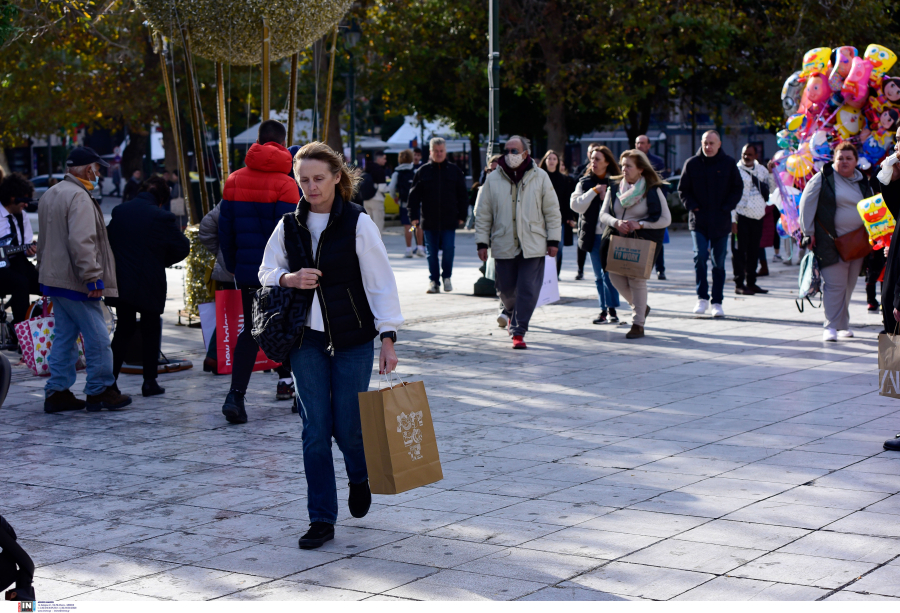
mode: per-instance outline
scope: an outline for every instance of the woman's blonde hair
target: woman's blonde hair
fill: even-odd
[[[413,163],[414,159],[414,154],[412,149],[406,149],[398,153],[398,163],[400,164]]]
[[[663,185],[668,185],[670,184],[661,178],[651,164],[645,153],[636,149],[624,151],[621,155],[620,160],[627,158],[632,159],[637,167],[642,170],[642,175],[646,182],[646,186],[647,190],[659,187]],[[624,173],[611,178],[622,181],[624,178]]]
[[[595,151],[599,151],[605,158],[608,164],[607,170],[606,172],[607,176],[617,175],[621,172],[619,165],[610,149],[604,145],[592,144],[589,148],[588,154],[589,159],[583,176],[589,176],[592,171],[592,164],[590,163],[590,159]]]
[[[346,202],[351,202],[362,179],[360,170],[349,167],[341,154],[336,152],[324,142],[314,141],[305,145],[298,150],[293,159],[294,173],[299,183],[299,175],[298,168],[301,160],[318,160],[326,163],[334,176],[340,173],[341,177],[337,189],[342,199]]]

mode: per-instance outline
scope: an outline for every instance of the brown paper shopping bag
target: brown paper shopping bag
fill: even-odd
[[[900,398],[900,335],[880,334],[878,338],[879,391],[879,395],[895,398]]]
[[[358,393],[365,455],[371,491],[376,494],[396,494],[418,487],[440,481],[443,477],[431,414],[423,381],[404,383],[378,390]]]
[[[622,275],[629,278],[650,279],[651,270],[654,264],[656,251],[656,243],[652,241],[638,238],[628,238],[613,234],[610,238],[609,248],[607,259],[606,271]]]

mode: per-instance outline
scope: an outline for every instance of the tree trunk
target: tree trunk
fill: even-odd
[[[641,135],[646,135],[649,129],[651,114],[653,106],[653,98],[649,96],[640,101],[628,112],[626,128],[626,132],[629,139],[629,149],[633,148],[637,137]]]
[[[177,149],[175,145],[174,130],[170,127],[162,127],[162,133],[163,143],[165,155],[164,162],[165,169],[168,171],[178,171]]]
[[[557,152],[560,156],[564,156],[566,142],[568,137],[565,116],[565,106],[563,101],[557,95],[549,103],[547,109],[547,119],[544,127],[547,135],[548,148]]]
[[[146,126],[141,126],[140,132],[134,126],[129,126],[129,142],[122,154],[122,169],[123,177],[130,177],[135,170],[143,170],[143,159],[146,152],[148,140],[150,136]]]
[[[336,152],[343,153],[343,143],[340,131],[340,117],[344,104],[344,100],[333,94],[329,120],[329,124],[326,129],[326,144]]]
[[[478,134],[474,134],[469,136],[469,140],[471,149],[469,158],[470,160],[470,164],[471,174],[473,181],[477,181],[484,166],[481,158],[480,147],[480,140]]]
[[[10,175],[10,169],[4,147],[0,147],[0,169],[2,169],[2,173],[6,175]]]

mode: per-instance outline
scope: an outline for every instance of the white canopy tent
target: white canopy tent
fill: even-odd
[[[418,146],[424,148],[428,146],[428,141],[433,137],[440,137],[445,138],[448,152],[468,152],[471,148],[470,141],[457,133],[447,124],[441,121],[421,121],[414,116],[406,116],[404,123],[387,141],[386,153],[397,153],[412,146],[413,141],[419,141]]]
[[[298,114],[295,121],[293,142],[296,144],[303,144],[311,141],[313,133],[312,109],[298,110]],[[258,123],[234,136],[234,143],[237,145],[249,145],[256,142],[260,123]],[[287,125],[288,115],[287,111],[276,111],[272,110],[270,117]],[[342,137],[346,137],[346,131],[342,129],[341,132]]]

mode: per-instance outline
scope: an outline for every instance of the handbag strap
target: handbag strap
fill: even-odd
[[[837,239],[829,233],[822,223],[817,219],[816,218],[816,222],[819,226],[832,241],[836,241]]]

